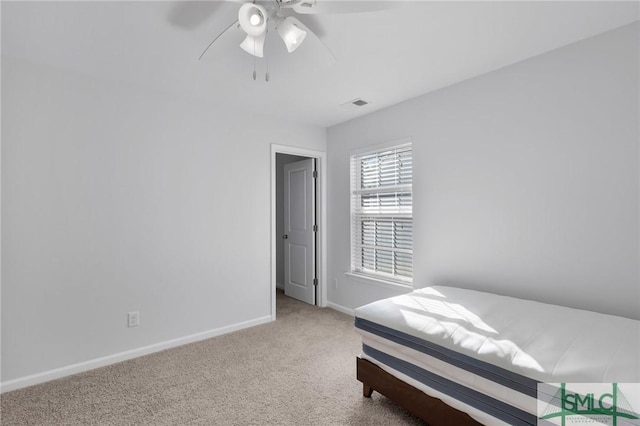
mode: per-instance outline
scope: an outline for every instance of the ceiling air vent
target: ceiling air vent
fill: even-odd
[[[343,108],[348,109],[357,109],[366,105],[370,104],[371,103],[360,98],[359,98],[352,100],[341,105],[339,105]]]

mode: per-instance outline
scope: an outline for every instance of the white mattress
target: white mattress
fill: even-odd
[[[494,398],[498,398],[528,412],[533,408],[533,414],[535,414],[536,401],[531,398],[520,393],[491,382],[474,374],[469,373],[429,356],[395,344],[391,344],[383,339],[373,334],[362,331],[363,343],[371,347],[384,352],[399,359],[404,360],[441,376],[450,378],[472,389],[485,393]],[[453,408],[466,413],[481,423],[495,425],[507,425],[507,423],[435,389],[426,385],[363,353],[361,357],[379,366],[384,370],[414,387],[424,392],[430,396],[441,400]]]
[[[572,382],[631,383],[640,382],[640,321],[619,317],[457,288],[435,286],[416,290],[411,293],[379,301],[356,309],[356,317],[373,322],[436,344],[515,373],[543,382]]]
[[[473,359],[471,363],[488,364],[529,379],[527,386],[534,385],[534,393],[525,394],[509,381],[497,382],[489,375],[466,368],[469,363],[451,364],[446,356],[441,357],[437,352],[432,357],[418,345],[412,348],[407,339],[398,339],[383,329],[367,331],[357,327],[367,352],[372,353],[370,348],[449,380],[497,401],[502,402],[535,418],[536,413],[535,382],[557,383],[561,382],[628,383],[640,382],[640,321],[485,293],[449,287],[429,287],[404,295],[379,301],[356,309],[356,326],[361,319],[436,345]],[[500,424],[504,422],[445,393],[398,371],[398,361],[386,363],[366,354],[363,348],[362,357],[375,363],[388,372],[417,388],[457,409],[467,413],[483,424]]]

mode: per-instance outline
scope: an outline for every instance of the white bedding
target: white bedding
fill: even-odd
[[[435,286],[417,290],[405,295],[379,301],[356,309],[356,317],[394,329],[541,382],[574,382],[629,383],[640,382],[640,321],[619,317],[451,287]]]
[[[483,424],[537,424],[536,382],[571,382],[640,383],[640,321],[485,293],[448,287],[430,287],[407,294],[373,303],[356,309],[356,329],[362,335],[363,349],[362,358],[369,360],[395,376],[428,394],[469,415]]]

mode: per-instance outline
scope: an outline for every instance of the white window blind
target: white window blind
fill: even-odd
[[[413,231],[412,208],[412,144],[404,144],[351,157],[351,197],[352,207],[351,246],[352,250],[351,263],[352,272],[411,284],[413,273]]]

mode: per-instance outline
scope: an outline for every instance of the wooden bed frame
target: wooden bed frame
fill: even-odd
[[[367,360],[357,357],[357,379],[363,383],[363,397],[371,397],[374,390],[385,396],[416,416],[433,426],[447,425],[456,426],[475,426],[482,425],[467,414],[453,408],[436,398],[430,397],[420,390],[399,379]]]

